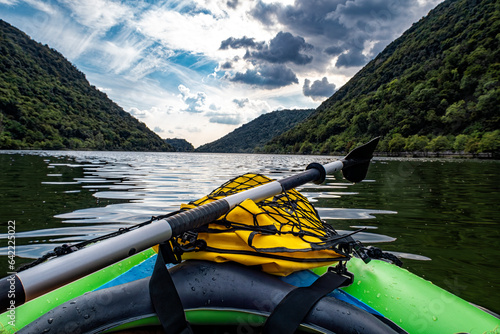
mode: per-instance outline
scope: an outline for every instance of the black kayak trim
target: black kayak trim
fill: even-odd
[[[189,260],[169,269],[170,273],[186,311],[203,310],[219,310],[238,311],[268,316],[286,295],[295,288],[276,277],[252,268],[234,263],[219,263],[197,260]],[[156,316],[149,295],[149,277],[128,283],[84,294],[57,307],[18,331],[19,334],[34,333],[97,333],[138,320]],[[343,301],[328,296],[321,299],[306,317],[302,325],[310,329],[326,333],[357,333],[376,334],[407,333],[389,320],[369,313]]]

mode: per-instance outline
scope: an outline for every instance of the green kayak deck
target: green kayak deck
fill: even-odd
[[[461,333],[484,334],[500,333],[500,320],[458,297],[407,271],[384,261],[373,260],[368,264],[355,257],[348,262],[348,270],[355,275],[353,284],[341,290],[377,311],[411,334],[424,333],[428,334]],[[128,281],[135,278],[129,276],[134,268],[157,254],[150,249],[80,279],[0,315],[0,333],[11,334],[27,325],[50,310],[86,292],[95,290],[108,285],[119,284],[121,280]],[[234,323],[241,319],[242,310],[204,310],[190,310],[186,312],[187,319],[194,324],[221,324]],[[146,325],[159,324],[155,316],[148,319],[142,319],[115,329]],[[253,320],[257,323],[266,321],[263,315],[253,315]],[[312,270],[319,275],[326,271],[326,267]],[[139,275],[147,276],[147,271]]]

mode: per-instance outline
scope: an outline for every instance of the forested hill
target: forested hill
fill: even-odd
[[[78,70],[57,51],[33,41],[27,35],[0,19],[0,149],[76,149],[109,150],[143,150],[166,151],[173,150],[171,146],[112,101],[106,95],[89,84],[83,73]]]
[[[276,111],[262,115],[250,122],[236,129],[232,132],[213,142],[203,145],[196,149],[197,152],[214,152],[237,153],[251,153],[256,152],[258,147],[262,147],[270,140],[274,137],[279,135],[288,130],[300,122],[304,121],[313,111],[311,108],[306,110],[282,110]]]
[[[384,151],[434,151],[449,150],[475,152],[499,151],[500,144],[500,2],[496,0],[447,0],[439,5],[391,44],[330,98],[324,102],[308,120],[273,140],[266,147],[266,152],[316,152],[320,153],[341,152],[348,150],[353,146],[379,135],[384,137],[377,149]]]
[[[184,139],[174,138],[169,138],[164,140],[173,147],[176,152],[189,152],[194,151],[194,149],[193,145]]]

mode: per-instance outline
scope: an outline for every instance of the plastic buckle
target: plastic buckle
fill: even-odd
[[[181,237],[181,241],[184,243],[193,243],[197,240],[198,234],[197,232],[193,231],[187,231],[183,233]]]
[[[339,262],[337,266],[328,268],[328,271],[336,273],[336,274],[344,277],[348,279],[340,286],[348,286],[352,284],[354,280],[354,276],[351,272],[347,271],[346,265],[343,261]]]

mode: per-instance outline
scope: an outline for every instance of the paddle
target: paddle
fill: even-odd
[[[0,312],[13,308],[70,282],[114,263],[187,231],[212,222],[246,199],[251,199],[256,202],[260,201],[309,182],[322,183],[327,175],[342,170],[344,177],[351,182],[358,182],[364,179],[371,159],[379,138],[375,139],[355,149],[342,159],[323,165],[316,163],[310,164],[304,172],[276,181],[271,182],[177,214],[79,250],[43,263],[0,280]]]

